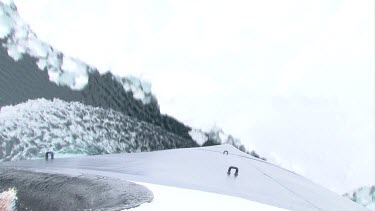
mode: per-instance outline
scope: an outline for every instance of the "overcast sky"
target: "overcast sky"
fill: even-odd
[[[264,156],[337,192],[342,193],[362,185],[375,184],[374,99],[374,0],[253,0],[226,0],[191,0],[187,1],[149,0],[15,0],[21,16],[25,19],[40,38],[67,54],[99,68],[102,73],[109,70],[119,75],[135,75],[151,82],[153,91],[157,97],[163,113],[167,113],[192,126],[207,129],[216,125],[238,138],[249,148],[254,149]]]

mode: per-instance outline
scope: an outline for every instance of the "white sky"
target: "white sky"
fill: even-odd
[[[215,124],[240,139],[249,149],[254,149],[267,158],[299,173],[339,193],[346,192],[358,186],[375,183],[374,100],[374,0],[282,0],[264,0],[260,1],[240,0],[191,0],[187,1],[149,0],[15,0],[21,15],[31,26],[38,36],[66,54],[78,58],[98,68],[103,72],[109,69],[119,75],[134,75],[150,81],[163,113],[167,113],[190,125],[206,129]]]

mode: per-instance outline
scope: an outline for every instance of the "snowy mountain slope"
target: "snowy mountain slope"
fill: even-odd
[[[348,193],[344,194],[344,197],[346,197],[355,202],[362,205],[371,210],[375,210],[375,186],[370,186],[372,187],[362,187],[358,189]]]
[[[55,152],[57,157],[67,155],[94,155],[108,153],[147,151],[197,146],[194,141],[182,138],[161,128],[149,123],[140,121],[116,111],[89,106],[76,102],[67,102],[57,99],[52,101],[43,99],[33,100],[13,106],[2,107],[0,111],[0,161],[4,161],[37,158],[43,158],[45,152],[49,149]]]
[[[65,101],[76,101],[97,107],[108,108],[121,112],[125,114],[161,127],[184,138],[191,139],[188,133],[190,128],[171,117],[161,114],[156,99],[151,92],[150,84],[134,77],[125,77],[123,78],[113,75],[109,72],[102,75],[94,68],[76,59],[67,56],[37,38],[30,28],[20,17],[14,4],[9,0],[7,4],[0,0],[0,107],[8,105],[13,105],[24,102],[30,99],[44,98],[49,99],[59,98]]]
[[[234,196],[286,209],[303,211],[316,210],[344,211],[349,210],[367,210],[367,209],[312,182],[296,174],[246,154],[229,145],[222,145],[210,147],[180,149],[138,153],[106,155],[56,159],[52,162],[41,160],[33,160],[14,162],[0,162],[0,167],[20,167],[38,171],[71,174],[91,174],[123,179],[132,181],[156,184],[203,191]],[[229,166],[235,166],[239,168],[239,176],[227,175]],[[222,154],[226,149],[229,153],[228,155]]]

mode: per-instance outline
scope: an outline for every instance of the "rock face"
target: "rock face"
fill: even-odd
[[[20,17],[14,4],[8,5],[0,2],[0,37],[0,107],[8,105],[15,105],[31,99],[43,98],[48,99],[58,98],[68,102],[76,101],[84,104],[107,109],[112,109],[139,120],[151,123],[177,135],[187,139],[192,139],[189,135],[190,127],[186,126],[175,119],[166,115],[161,115],[156,98],[152,95],[149,84],[133,77],[125,78],[121,78],[108,73],[101,75],[95,68],[91,67],[76,59],[70,58],[47,44],[39,40],[26,23],[24,23]]]

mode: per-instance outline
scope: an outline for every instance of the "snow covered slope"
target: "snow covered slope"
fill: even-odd
[[[43,158],[46,151],[51,150],[55,152],[57,157],[62,156],[96,155],[101,154],[125,152],[147,151],[197,146],[194,141],[182,138],[161,128],[149,123],[139,121],[122,113],[108,109],[97,108],[76,102],[67,102],[57,99],[52,101],[43,99],[29,101],[15,106],[8,106],[0,108],[0,161],[18,160],[22,159]]]
[[[242,152],[229,145],[221,145],[219,146],[159,151],[124,154],[118,154],[56,159],[52,162],[43,160],[32,160],[0,163],[0,167],[20,167],[38,171],[71,174],[92,174],[128,180],[138,182],[149,183],[221,194],[238,197],[261,203],[291,210],[303,211],[316,210],[342,211],[351,210],[367,210],[366,208],[311,182],[303,177]],[[226,175],[230,166],[238,167],[240,174],[236,177],[232,174]],[[222,152],[226,150],[230,153],[227,155]],[[187,199],[185,203],[191,203]]]
[[[350,199],[355,202],[360,204],[371,210],[375,210],[375,186],[370,186],[372,187],[362,187],[354,191],[344,194],[344,197],[346,197]]]

